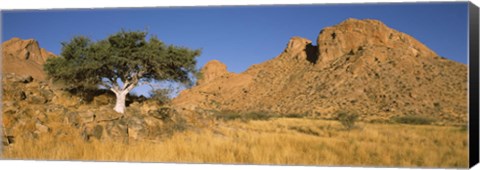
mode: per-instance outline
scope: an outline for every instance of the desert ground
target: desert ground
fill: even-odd
[[[19,140],[14,144],[5,148],[2,157],[8,159],[68,160],[95,161],[163,162],[193,163],[250,164],[310,165],[321,166],[328,166],[349,165],[353,166],[416,167],[441,167],[448,168],[468,166],[468,153],[467,132],[464,126],[447,126],[390,124],[358,123],[355,128],[348,130],[337,121],[331,120],[319,120],[304,118],[277,118],[268,120],[242,120],[218,121],[215,126],[197,131],[187,131],[176,133],[172,136],[161,141],[135,141],[126,143],[121,141],[104,141],[94,140],[87,142],[80,138],[71,137],[57,140],[49,136],[43,136],[37,140]],[[71,127],[71,131],[77,130]]]

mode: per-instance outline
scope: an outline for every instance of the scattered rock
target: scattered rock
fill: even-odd
[[[19,97],[16,97],[20,100],[25,100],[27,97],[26,93],[23,91],[19,91],[17,96]]]
[[[29,75],[22,77],[19,81],[19,82],[27,84],[28,83],[32,82],[33,81],[33,77]]]
[[[93,130],[92,134],[95,138],[100,139],[101,139],[101,138],[103,134],[103,127],[99,125],[96,125]]]
[[[130,117],[128,121],[128,136],[133,139],[136,140],[140,138],[140,137],[144,138],[147,135],[146,132],[144,118],[140,117]]]
[[[95,116],[95,121],[99,122],[102,121],[107,121],[116,120],[124,116],[123,115],[123,114],[115,112],[113,109],[109,108],[102,108],[102,109],[98,111],[100,112],[96,112],[94,116]]]
[[[113,102],[114,100],[107,95],[98,95],[100,96],[95,96],[93,102],[93,104],[98,106],[107,105]]]
[[[49,132],[49,128],[47,126],[43,125],[42,124],[37,122],[35,125],[36,130],[41,133],[45,133]]]
[[[65,121],[65,123],[70,125],[74,127],[79,127],[81,124],[80,118],[78,112],[67,112],[65,115],[64,123]]]
[[[110,139],[120,141],[128,141],[128,125],[126,120],[124,119],[119,119],[119,120],[104,122],[104,126],[108,136],[105,137]]]
[[[95,115],[93,111],[89,110],[87,111],[81,112],[80,111],[79,116],[81,120],[81,122],[85,123],[89,123],[94,121],[95,117]]]
[[[48,121],[48,116],[44,113],[39,110],[35,111],[35,113],[36,117],[39,121],[44,122]]]
[[[33,95],[28,98],[28,102],[34,104],[45,104],[48,100],[46,98],[42,96]]]

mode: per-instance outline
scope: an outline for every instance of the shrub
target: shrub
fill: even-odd
[[[149,111],[149,115],[162,121],[163,123],[162,125],[158,126],[158,130],[154,130],[158,133],[163,134],[167,136],[170,136],[177,132],[181,132],[187,130],[190,126],[186,119],[176,111],[174,109],[167,107],[162,107],[156,110]]]
[[[392,118],[393,122],[405,124],[423,125],[427,125],[433,123],[434,121],[434,119],[421,116],[411,115],[405,115],[407,116],[394,117]]]
[[[250,112],[243,115],[244,120],[268,120],[273,117],[271,114],[263,112]]]
[[[307,114],[305,113],[291,113],[283,115],[283,117],[290,118],[302,118],[307,116]]]
[[[174,114],[177,114],[176,111],[168,107],[162,107],[156,110],[149,111],[149,114],[154,117],[163,121],[171,121]]]
[[[158,126],[155,132],[160,134],[164,137],[170,137],[176,133],[179,132],[183,132],[187,130],[190,127],[187,121],[181,117],[179,117],[174,120],[166,121],[162,126]]]
[[[387,119],[373,119],[369,121],[369,123],[378,124],[383,124],[392,123],[392,121]]]
[[[215,112],[215,114],[214,114],[217,119],[220,119],[228,121],[231,120],[240,119],[242,117],[240,113],[238,112],[227,110],[223,111]]]
[[[461,132],[467,132],[469,128],[468,125],[461,125],[459,129]]]
[[[156,89],[151,91],[150,93],[151,99],[159,103],[160,104],[165,104],[170,102],[171,100],[172,99],[168,96],[171,94],[172,90],[167,88],[163,88],[161,89]]]
[[[215,117],[218,119],[221,119],[227,121],[233,120],[240,119],[243,121],[254,120],[268,120],[274,116],[270,114],[263,112],[249,112],[243,113],[235,111],[227,110],[226,111],[222,111],[218,112],[215,113]]]
[[[178,118],[174,121],[172,122],[171,129],[173,129],[175,131],[181,132],[186,130],[188,128],[188,124],[186,120],[180,117]]]
[[[348,130],[349,130],[355,127],[355,123],[358,118],[358,115],[355,113],[348,112],[344,111],[342,111],[338,113],[336,119]]]

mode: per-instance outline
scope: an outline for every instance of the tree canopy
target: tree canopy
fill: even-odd
[[[117,95],[117,100],[120,94],[125,95],[141,82],[150,82],[154,80],[162,81],[172,81],[190,85],[192,84],[192,75],[197,74],[196,65],[196,59],[200,54],[201,50],[192,50],[188,48],[171,45],[167,45],[154,36],[147,40],[147,33],[139,31],[131,32],[127,32],[123,30],[104,39],[96,42],[84,36],[77,36],[73,38],[68,42],[63,42],[62,45],[61,57],[49,59],[44,66],[44,68],[48,76],[55,81],[63,81],[69,88],[90,89],[104,88],[109,89]]]

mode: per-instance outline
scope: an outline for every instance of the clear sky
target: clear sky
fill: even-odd
[[[244,71],[251,65],[271,59],[281,53],[291,36],[302,36],[315,42],[321,29],[325,27],[335,25],[348,18],[367,19],[378,19],[390,27],[413,36],[441,56],[463,63],[467,63],[467,44],[468,2],[440,3],[429,3],[382,4],[367,4],[270,6],[238,6],[218,7],[130,8],[67,10],[28,10],[2,11],[2,42],[15,37],[26,39],[32,38],[38,40],[41,47],[58,55],[61,49],[61,41],[67,41],[76,35],[85,35],[95,40],[100,40],[123,29],[130,30],[146,30],[151,34],[157,35],[165,43],[183,46],[195,49],[202,49],[202,54],[198,60],[199,68],[212,59],[220,60],[227,65],[229,71],[238,73]]]

